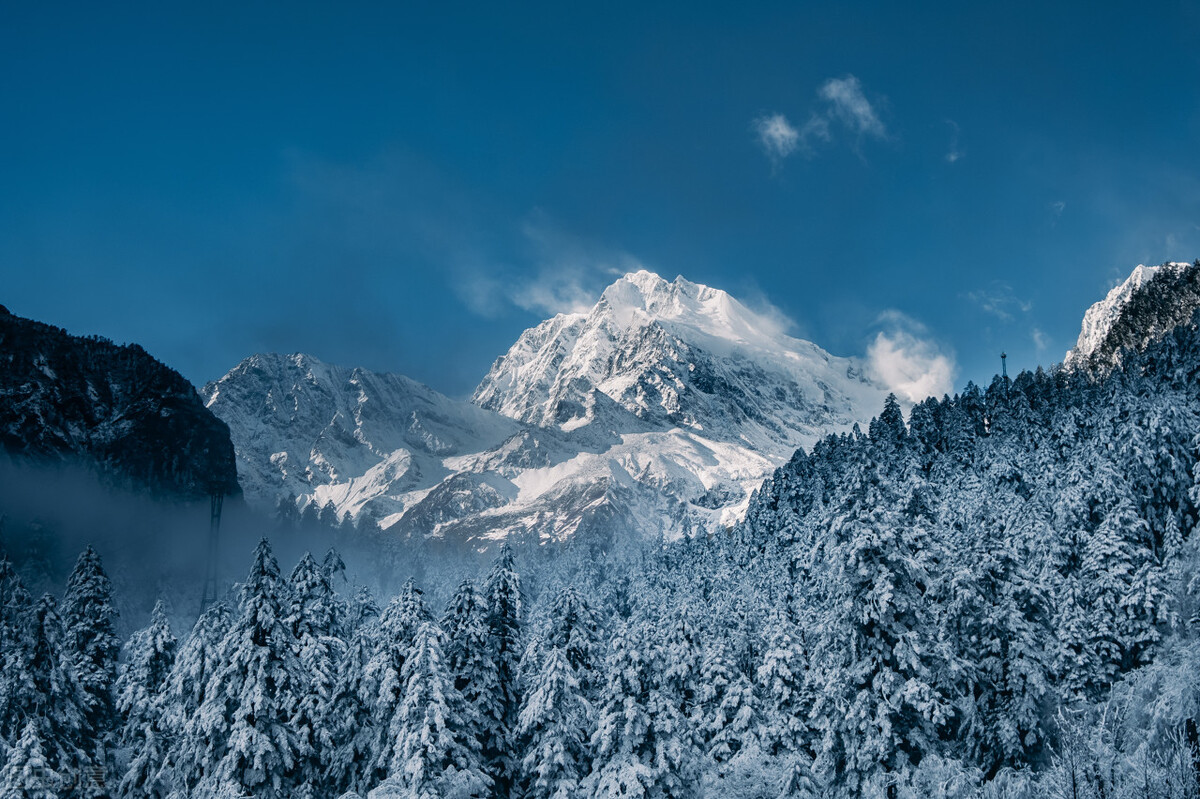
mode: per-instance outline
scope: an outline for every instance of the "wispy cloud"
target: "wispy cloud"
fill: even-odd
[[[889,310],[880,315],[877,322],[882,328],[868,347],[867,360],[873,376],[904,403],[910,405],[932,396],[938,396],[952,392],[957,368],[953,353],[942,348],[932,337],[928,329],[919,322],[896,310]]]
[[[952,127],[951,139],[948,150],[944,158],[947,163],[954,164],[966,154],[959,148],[959,141],[960,129],[958,124],[952,120],[948,119],[944,121]]]
[[[859,79],[853,75],[848,75],[843,78],[830,79],[819,89],[819,96],[829,104],[828,112],[832,117],[841,121],[847,128],[861,137],[887,138],[887,132],[874,107],[864,94]]]
[[[587,241],[562,230],[543,213],[535,212],[520,225],[525,264],[520,270],[484,263],[461,262],[454,286],[457,295],[472,312],[485,317],[495,317],[512,307],[547,315],[585,312],[594,305],[604,287],[623,274],[643,268],[642,263],[628,253]]]
[[[773,164],[777,165],[795,151],[799,145],[801,137],[799,132],[787,119],[783,114],[775,113],[757,118],[753,124],[760,145]]]
[[[839,134],[846,134],[853,138],[853,145],[856,151],[865,138],[884,140],[889,139],[889,134],[874,105],[867,97],[858,78],[851,74],[841,78],[830,79],[819,87],[817,107],[811,111],[806,122],[798,128],[782,113],[765,114],[753,120],[752,126],[758,143],[772,163],[773,168],[778,168],[785,159],[798,152],[810,157],[814,155],[816,143],[832,143]]]
[[[978,306],[982,311],[1002,321],[1008,322],[1013,320],[1017,314],[1029,314],[1032,310],[1032,303],[1017,297],[1009,284],[999,281],[993,281],[988,287],[971,291],[965,294],[966,299]]]
[[[1031,338],[1038,353],[1044,352],[1048,348],[1049,344],[1048,338],[1043,331],[1036,327],[1034,327],[1031,332]]]

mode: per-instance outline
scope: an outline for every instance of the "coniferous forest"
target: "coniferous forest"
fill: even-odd
[[[235,595],[208,607],[190,629],[173,629],[171,610],[160,602],[146,627],[119,641],[113,591],[97,551],[81,554],[61,596],[31,597],[10,562],[0,561],[0,736],[3,740],[0,797],[486,797],[548,799],[619,797],[1193,797],[1200,794],[1200,469],[1200,331],[1193,319],[1141,352],[1128,349],[1112,372],[1039,370],[915,405],[907,420],[893,397],[866,429],[827,438],[777,471],[754,498],[745,521],[727,533],[614,551],[568,545],[548,559],[503,544],[486,574],[461,581],[444,607],[433,606],[415,581],[388,598],[354,585],[336,551],[282,568],[263,539]]]

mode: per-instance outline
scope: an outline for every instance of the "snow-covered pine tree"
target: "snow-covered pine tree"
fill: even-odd
[[[390,776],[380,788],[371,792],[371,797],[396,796],[411,799],[481,799],[491,795],[491,782],[482,769],[477,740],[465,729],[462,720],[466,707],[443,660],[442,642],[443,634],[435,622],[425,621],[419,625],[403,674],[404,688],[402,701],[389,725],[389,739],[395,742],[390,749]]]
[[[923,533],[920,520],[908,520],[892,509],[899,503],[889,494],[891,484],[873,462],[879,453],[865,449],[859,455],[866,460],[861,482],[851,487],[844,514],[833,530],[837,543],[830,552],[829,595],[822,618],[817,620],[815,651],[821,654],[815,663],[813,719],[820,742],[817,746],[821,771],[838,775],[855,795],[881,789],[938,739],[939,729],[948,719],[952,708],[937,686],[938,663],[931,661],[936,650],[931,644],[936,633],[925,597],[932,555],[932,540]]]
[[[516,569],[512,550],[507,540],[502,545],[487,580],[486,590],[489,651],[496,666],[499,692],[499,717],[484,719],[485,737],[483,755],[497,795],[501,799],[506,798],[517,769],[513,735],[521,702],[519,686],[523,600],[520,579]]]
[[[416,633],[422,624],[433,621],[422,592],[410,578],[403,586],[400,594],[391,601],[380,616],[377,634],[373,638],[376,645],[365,673],[365,693],[373,698],[369,714],[379,722],[374,726],[375,741],[369,748],[371,759],[369,768],[364,771],[363,778],[368,784],[377,784],[388,776],[392,763],[392,755],[396,742],[389,730],[389,723],[395,716],[404,698],[404,665],[414,644]]]
[[[170,792],[170,783],[165,779],[164,768],[167,764],[169,731],[164,722],[165,688],[176,657],[177,641],[171,630],[165,601],[159,599],[152,612],[150,625],[132,635],[126,644],[126,662],[115,685],[116,709],[122,721],[120,743],[132,755],[120,781],[120,795],[160,799]]]
[[[33,601],[7,557],[0,557],[0,751],[4,744],[14,745],[24,729],[26,717],[36,701],[29,668],[34,646]]]
[[[548,612],[548,627],[544,642],[547,647],[561,649],[575,673],[584,697],[592,699],[599,688],[597,672],[603,661],[602,638],[602,625],[586,599],[572,586],[568,585],[556,594]]]
[[[223,648],[232,624],[231,611],[225,603],[216,603],[205,610],[197,620],[188,636],[179,647],[164,690],[164,726],[172,735],[169,753],[169,774],[178,795],[186,795],[205,774],[214,774],[224,752],[228,736],[229,724],[218,686],[212,681],[223,659]]]
[[[324,783],[331,795],[354,790],[365,795],[370,786],[371,764],[374,759],[373,749],[379,739],[376,719],[373,713],[378,694],[371,690],[372,683],[368,679],[368,670],[373,656],[379,647],[377,639],[380,633],[376,619],[371,619],[364,608],[364,617],[352,634],[340,663],[330,700],[325,709],[323,726],[329,732],[332,743],[325,762]]]
[[[445,654],[446,665],[454,679],[456,689],[463,695],[469,709],[463,720],[468,730],[479,741],[481,748],[487,742],[495,720],[503,717],[502,697],[498,668],[489,645],[487,605],[470,580],[463,580],[452,599],[442,622],[443,629],[446,633]]]
[[[77,779],[69,796],[84,796],[88,786],[82,775],[88,774],[92,765],[91,750],[86,748],[90,741],[87,714],[89,706],[88,697],[78,680],[75,668],[75,659],[53,597],[45,594],[37,604],[34,613],[34,644],[27,677],[33,689],[31,693],[32,705],[24,711],[38,720],[38,732],[46,763],[51,770]]]
[[[545,657],[530,686],[520,713],[517,737],[524,754],[518,783],[520,794],[528,799],[568,799],[574,795],[581,779],[590,770],[588,738],[592,723],[590,706],[584,698],[575,671],[562,649],[553,646]]]
[[[113,604],[111,583],[103,568],[99,555],[89,546],[79,557],[68,580],[62,607],[62,616],[80,684],[86,694],[87,710],[87,750],[95,755],[97,746],[115,730],[115,718],[113,688],[115,682],[120,643],[116,630],[117,612]]]
[[[302,736],[301,748],[306,752],[301,768],[300,784],[320,785],[335,742],[327,725],[327,711],[338,675],[338,665],[344,656],[345,644],[335,633],[343,613],[329,576],[330,572],[320,565],[306,552],[293,570],[290,580],[290,605],[286,622],[296,640],[300,669],[300,681],[295,690],[298,701],[293,724]]]
[[[47,759],[40,729],[42,721],[35,717],[28,720],[19,738],[6,754],[6,761],[0,771],[0,799],[59,799],[63,796],[64,776],[54,770]]]
[[[305,784],[299,765],[307,753],[304,742],[309,733],[296,727],[299,693],[305,685],[296,651],[296,639],[284,621],[285,597],[278,566],[265,538],[257,545],[250,571],[240,590],[239,613],[222,644],[221,659],[207,689],[228,724],[228,739],[215,778],[241,787],[249,796],[264,799],[286,799]]]
[[[808,694],[807,659],[800,634],[783,607],[774,607],[766,623],[767,643],[763,660],[756,673],[756,681],[762,700],[762,726],[759,736],[767,752],[775,758],[807,750],[811,742],[811,733],[806,722],[812,707],[812,698]],[[745,695],[744,683],[739,690]],[[746,705],[746,699],[742,699],[739,704]]]
[[[595,799],[614,797],[680,797],[692,795],[692,764],[688,762],[690,732],[675,703],[659,691],[651,665],[655,657],[653,640],[653,628],[645,622],[630,621],[620,627],[609,644],[600,706],[597,711],[597,728],[592,737],[593,763],[592,771],[581,784],[581,795]]]

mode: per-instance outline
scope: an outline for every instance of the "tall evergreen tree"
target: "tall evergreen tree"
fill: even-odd
[[[344,614],[332,585],[329,571],[316,563],[309,553],[305,553],[293,571],[290,580],[290,606],[286,622],[296,641],[299,663],[299,683],[296,688],[297,703],[294,724],[302,739],[301,746],[305,754],[299,783],[319,784],[323,781],[325,768],[335,744],[327,713],[338,676],[337,664],[341,662],[345,649],[344,642],[335,635]]]
[[[390,602],[380,617],[378,633],[374,638],[376,646],[367,667],[365,677],[365,689],[373,698],[371,715],[380,722],[374,727],[376,740],[370,747],[372,758],[368,772],[364,775],[368,783],[375,784],[387,777],[392,765],[392,751],[396,742],[390,733],[388,723],[396,714],[404,698],[404,666],[415,641],[416,634],[421,625],[432,620],[422,592],[411,579],[402,588],[401,593]]]
[[[166,605],[161,599],[154,606],[149,626],[131,636],[126,645],[126,663],[116,683],[116,708],[123,721],[119,742],[133,755],[121,779],[119,791],[123,796],[136,796],[159,799],[170,793],[170,783],[163,772],[167,763],[169,730],[164,721],[166,684],[176,657],[177,640],[171,631]]]
[[[218,713],[223,714],[228,726],[228,738],[214,777],[239,787],[254,798],[284,799],[303,786],[303,776],[298,767],[306,753],[304,732],[295,727],[299,701],[298,693],[304,685],[293,632],[284,622],[285,599],[279,569],[266,539],[255,548],[253,564],[239,594],[239,613],[223,643],[220,661],[208,688]]]
[[[510,545],[505,540],[492,567],[486,586],[488,617],[489,650],[496,667],[500,701],[496,718],[485,719],[486,735],[483,754],[498,797],[506,798],[516,772],[516,762],[513,737],[521,702],[519,686],[521,643],[521,623],[523,599],[520,580]]]
[[[562,649],[552,647],[531,684],[520,713],[517,734],[523,756],[519,785],[526,799],[569,799],[574,796],[580,781],[589,769],[588,737],[591,726],[591,709],[583,696],[575,671]]]
[[[220,686],[214,680],[223,659],[224,648],[232,622],[230,609],[225,603],[216,603],[208,608],[197,620],[188,636],[179,647],[164,690],[164,726],[173,734],[169,750],[170,772],[175,790],[184,795],[205,775],[214,773],[223,754],[228,736],[229,724],[222,701]]]
[[[0,743],[14,744],[23,732],[26,718],[35,704],[36,696],[30,669],[34,646],[33,601],[7,557],[1,557],[0,562]]]
[[[495,720],[503,717],[502,695],[498,668],[489,645],[487,605],[469,580],[465,580],[459,587],[451,601],[442,623],[446,635],[445,654],[447,667],[454,679],[456,689],[463,695],[469,710],[464,719],[464,724],[483,747],[490,739],[490,731]]]
[[[0,799],[61,799],[66,778],[52,768],[47,758],[40,728],[41,722],[36,718],[30,718],[16,743],[7,754],[6,761],[0,769]]]
[[[644,651],[653,647],[652,629],[642,621],[622,625],[610,642],[600,706],[597,711],[597,728],[591,740],[594,758],[592,771],[581,785],[582,796],[600,799],[616,796],[629,797],[684,797],[693,791],[691,765],[688,761],[690,731],[676,704],[659,691],[651,666],[655,653]]]
[[[410,655],[404,663],[404,694],[389,727],[389,738],[395,743],[389,750],[391,775],[380,791],[372,791],[371,796],[399,796],[422,799],[485,797],[490,795],[491,785],[479,758],[478,743],[462,724],[465,703],[453,684],[453,678],[445,666],[442,649],[442,632],[433,622],[425,621],[418,627]]]
[[[116,631],[117,612],[113,604],[111,583],[103,569],[99,555],[89,546],[79,557],[68,580],[64,596],[62,616],[80,684],[86,695],[87,709],[88,749],[94,751],[95,746],[115,729],[115,720],[113,687],[115,682],[120,644]]]
[[[74,656],[53,597],[46,595],[37,603],[34,614],[34,644],[27,677],[32,686],[32,706],[25,711],[38,721],[37,730],[47,766],[54,772],[77,779],[70,796],[86,796],[88,783],[79,777],[91,773],[92,763],[88,722],[89,697],[80,684],[76,673]]]

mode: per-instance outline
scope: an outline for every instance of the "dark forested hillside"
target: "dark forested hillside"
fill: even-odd
[[[0,447],[12,457],[42,462],[71,461],[94,467],[106,480],[124,487],[144,488],[163,495],[188,498],[206,495],[215,487],[227,494],[239,493],[233,449],[227,426],[206,410],[193,386],[178,373],[153,358],[137,345],[119,346],[103,338],[70,336],[65,330],[13,315],[0,305]]]

